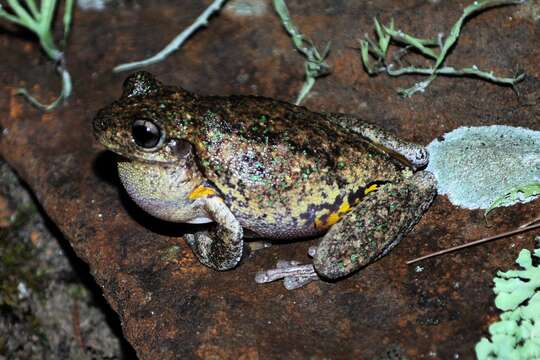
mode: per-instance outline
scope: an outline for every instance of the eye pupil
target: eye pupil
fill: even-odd
[[[161,131],[156,124],[148,120],[136,120],[132,126],[132,135],[134,140],[137,145],[147,149],[155,147],[160,142],[161,136]]]

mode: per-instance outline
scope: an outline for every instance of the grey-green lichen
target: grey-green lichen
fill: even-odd
[[[499,271],[494,279],[495,304],[497,308],[503,311],[499,321],[490,325],[489,330],[491,339],[482,338],[475,348],[477,359],[482,360],[509,359],[514,360],[531,360],[540,358],[540,267],[536,264],[540,258],[540,249],[536,248],[532,256],[529,250],[521,250],[516,262],[522,269],[503,272]],[[540,242],[540,237],[536,237],[536,243]]]
[[[0,223],[0,360],[21,359],[107,359],[120,358],[122,354],[119,341],[105,321],[105,315],[100,310],[98,297],[94,295],[87,289],[76,274],[84,274],[84,269],[76,273],[60,246],[33,203],[32,198],[21,185],[5,163],[0,161],[0,212],[4,217]]]
[[[502,125],[493,125],[478,127],[461,127],[431,142],[427,147],[430,154],[430,162],[427,169],[435,175],[438,181],[438,193],[447,195],[450,201],[455,205],[471,209],[488,209],[492,203],[506,194],[511,189],[540,181],[540,131]],[[518,197],[512,202],[504,203],[505,207],[518,202],[532,201],[535,197],[523,198]]]

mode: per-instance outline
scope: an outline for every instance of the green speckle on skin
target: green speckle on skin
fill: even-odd
[[[223,169],[223,165],[221,163],[217,162],[215,162],[214,165],[214,171],[218,174],[222,173]]]
[[[219,142],[223,140],[223,133],[213,130],[209,135],[209,139],[213,142]]]
[[[312,173],[316,172],[317,169],[310,165],[310,166],[302,168],[301,171],[302,177],[305,179],[307,179]]]
[[[360,257],[358,254],[352,254],[350,257],[351,262],[355,263],[356,262],[357,262]]]

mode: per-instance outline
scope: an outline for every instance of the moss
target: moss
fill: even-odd
[[[36,211],[34,206],[19,209],[12,224],[7,228],[0,229],[0,312],[3,317],[12,317],[19,322],[27,324],[31,332],[35,336],[36,342],[43,346],[47,346],[47,339],[41,322],[34,312],[28,310],[28,305],[24,300],[32,294],[34,298],[40,301],[44,301],[48,278],[44,270],[34,264],[39,253],[28,237],[22,237],[25,228],[32,220]],[[7,343],[0,342],[0,353],[3,353],[2,348],[6,347]]]
[[[17,234],[19,229],[25,225],[36,210],[32,207],[27,209],[20,210],[11,226],[0,231],[0,280],[0,306],[12,307],[17,306],[21,297],[24,297],[24,293],[30,291],[38,294],[44,290],[43,287],[46,282],[46,274],[38,268],[34,268],[30,265],[33,259],[37,256],[36,249],[29,240],[20,238]]]

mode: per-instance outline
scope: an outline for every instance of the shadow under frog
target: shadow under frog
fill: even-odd
[[[392,249],[420,218],[436,196],[436,180],[430,172],[418,170],[428,165],[428,154],[424,147],[404,141],[374,126],[349,115],[311,112],[305,108],[272,99],[250,96],[202,97],[173,86],[164,86],[149,73],[139,71],[126,79],[121,98],[98,112],[93,122],[95,136],[108,149],[120,155],[118,166],[121,181],[132,199],[149,214],[167,221],[197,224],[213,223],[204,229],[184,236],[201,263],[217,270],[233,269],[242,257],[244,235],[275,239],[291,239],[324,235],[318,247],[309,250],[314,263],[305,265],[294,262],[279,262],[277,268],[258,273],[255,280],[261,283],[283,278],[288,289],[299,287],[315,279],[339,279],[376,260]]]

